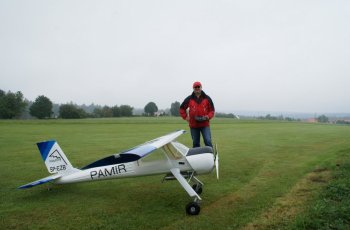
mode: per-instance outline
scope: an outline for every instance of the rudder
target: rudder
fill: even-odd
[[[54,140],[49,140],[51,141],[46,141],[38,143],[37,144],[38,147],[42,157],[49,172],[49,173],[54,174],[58,173],[59,174],[64,174],[72,171],[75,170],[60,147],[56,141]]]

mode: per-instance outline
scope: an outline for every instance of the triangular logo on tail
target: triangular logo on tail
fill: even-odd
[[[57,149],[49,155],[49,162],[52,163],[62,162],[63,163],[66,165],[67,165],[67,163],[62,156],[58,150]]]

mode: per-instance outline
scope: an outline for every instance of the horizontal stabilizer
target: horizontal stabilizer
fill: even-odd
[[[29,188],[42,184],[55,180],[62,176],[63,175],[59,175],[58,174],[50,176],[49,176],[35,181],[21,186],[17,188],[20,189],[24,189]]]

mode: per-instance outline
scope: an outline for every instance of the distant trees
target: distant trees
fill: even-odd
[[[267,115],[263,117],[264,116],[260,116],[256,118],[262,120],[279,120],[284,121],[282,120],[289,121],[300,121],[300,119],[296,119],[288,117],[283,117],[283,115],[275,116],[270,115],[272,114],[267,114]]]
[[[23,97],[23,94],[19,91],[15,93],[13,93],[10,91],[6,93],[2,90],[0,90],[0,118],[5,119],[11,119],[15,117],[19,117],[25,108],[27,103],[25,101]]]
[[[85,118],[87,117],[87,113],[81,108],[79,108],[75,105],[71,104],[64,104],[60,106],[59,111],[59,117],[65,119],[70,119]]]
[[[350,125],[350,121],[344,120],[338,120],[334,123],[339,124],[341,124]]]
[[[107,117],[127,117],[132,116],[133,107],[132,107],[128,105],[122,105],[119,107],[116,105],[112,107],[105,106],[103,107],[96,107],[93,112],[92,115],[94,117],[100,117],[98,118]]]
[[[107,117],[112,117],[113,115],[113,113],[112,108],[108,107],[109,106],[105,106],[103,107],[99,107],[95,108],[93,112],[93,116],[98,118]]]
[[[237,117],[232,113],[217,113],[219,112],[215,113],[215,117],[230,118],[236,119]]]
[[[158,109],[157,105],[153,102],[150,102],[144,107],[144,111],[146,115],[150,116],[154,116],[154,115],[158,110]]]
[[[262,116],[258,117],[258,119],[267,120],[284,120],[283,116],[282,115],[278,116],[273,116],[270,114],[268,114],[264,117],[260,117]]]
[[[53,105],[50,99],[42,95],[37,97],[34,103],[30,106],[29,111],[30,115],[38,118],[39,119],[50,118],[53,113],[52,111]]]
[[[144,116],[152,116],[156,115],[161,116],[166,116],[170,115],[175,116],[179,116],[180,102],[176,101],[171,104],[170,108],[163,110],[159,110],[155,102],[149,102],[143,109],[141,108],[135,109],[128,105],[102,106],[93,104],[87,105],[77,105],[72,102],[64,104],[53,104],[49,98],[43,95],[37,97],[34,102],[27,100],[20,91],[14,93],[10,91],[6,92],[0,89],[0,119],[10,119],[14,118],[21,119],[30,119],[34,117],[41,119],[53,117],[58,118],[94,118],[117,117]],[[265,116],[253,117],[242,117],[240,118],[253,119],[274,120],[297,121],[301,120],[288,117],[278,116],[272,116],[270,113]],[[315,120],[319,122],[329,123],[331,119],[333,123],[342,124],[349,124],[350,121],[346,119],[336,121],[332,118],[330,119],[324,115],[322,115],[312,120]],[[222,113],[216,112],[215,117],[232,118],[240,119],[238,116],[232,113]]]
[[[170,112],[172,116],[180,116],[179,110],[180,108],[180,102],[176,101],[175,102],[171,104]]]
[[[121,115],[121,111],[120,107],[116,106],[114,106],[111,108],[112,112],[112,116],[115,117],[120,117]],[[132,111],[131,112],[132,114]]]
[[[120,116],[123,117],[128,117],[133,115],[132,113],[133,109],[134,108],[128,105],[121,105],[119,108],[120,112]]]
[[[318,117],[317,120],[318,122],[323,123],[328,123],[329,122],[329,118],[327,116],[323,115],[322,115]]]

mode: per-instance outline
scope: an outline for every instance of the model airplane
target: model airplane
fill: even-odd
[[[48,170],[52,175],[19,187],[19,189],[31,188],[31,187],[49,182],[56,184],[61,184],[112,179],[160,174],[165,174],[164,180],[169,180],[176,179],[193,200],[186,207],[186,212],[190,215],[196,215],[200,213],[200,208],[199,204],[201,200],[200,196],[203,184],[195,175],[210,173],[216,165],[217,178],[219,177],[218,164],[218,152],[209,146],[204,147],[190,148],[174,140],[184,133],[184,130],[179,130],[147,142],[143,144],[122,152],[118,154],[114,154],[94,162],[80,169],[74,168],[65,155],[56,141],[53,140],[37,143],[39,150]],[[161,159],[153,160],[151,156],[157,149],[161,149],[163,153]]]

